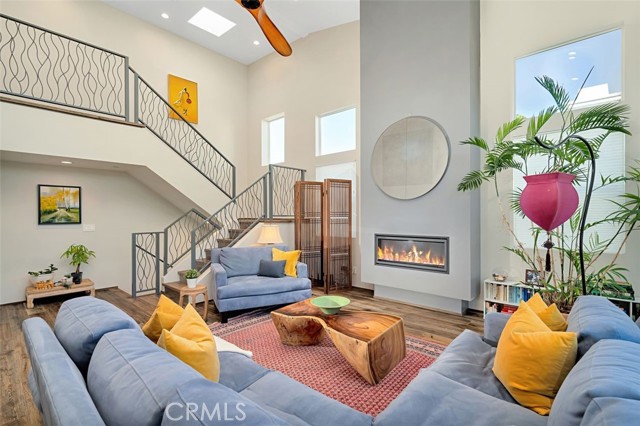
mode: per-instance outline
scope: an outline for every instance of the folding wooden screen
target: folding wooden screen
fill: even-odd
[[[352,249],[351,180],[326,179],[324,183],[318,182],[296,182],[295,193],[295,230],[296,248],[301,250],[301,261],[309,265],[309,275],[314,285],[323,285],[326,294],[333,289],[351,288],[352,283],[351,262]]]

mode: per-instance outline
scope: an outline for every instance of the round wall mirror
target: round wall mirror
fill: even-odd
[[[443,128],[435,121],[426,117],[414,116],[399,120],[388,127],[378,139],[374,149],[372,160],[372,172],[375,183],[383,192],[392,197],[405,200],[417,198],[431,191],[440,181],[444,175],[448,166],[450,151],[449,140]]]

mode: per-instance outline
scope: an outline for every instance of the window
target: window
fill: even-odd
[[[318,167],[316,169],[316,181],[323,181],[328,178],[350,180],[352,181],[352,237],[355,238],[357,229],[356,222],[356,210],[357,206],[356,193],[356,162],[350,162],[348,163],[344,163]]]
[[[595,104],[620,100],[622,89],[621,65],[622,61],[622,29],[617,29],[547,50],[516,60],[516,105],[515,114],[530,117],[554,104],[548,93],[534,79],[545,75],[551,77],[567,89],[572,100],[576,99],[575,108],[591,106]],[[592,66],[593,70],[583,89],[579,89]]]
[[[262,165],[277,164],[285,162],[285,116],[282,114],[268,118],[262,121]]]
[[[316,142],[316,155],[319,156],[348,151],[356,149],[356,108],[350,108],[348,109],[322,115],[317,117],[316,122],[317,144]]]
[[[606,217],[612,210],[611,200],[615,200],[625,192],[625,182],[620,182],[598,189],[601,176],[624,176],[625,154],[625,140],[623,134],[617,133],[607,137],[600,148],[599,157],[596,161],[596,177],[587,219],[587,223],[592,223]],[[514,221],[514,228],[517,238],[524,244],[525,248],[533,248],[533,238],[531,230],[532,222],[515,214]],[[601,224],[585,231],[585,244],[593,234],[597,233],[601,240],[610,238],[614,235],[617,228],[614,224]],[[541,173],[547,164],[547,156],[543,155],[528,160],[529,174]],[[513,184],[514,190],[525,188],[525,183],[522,173],[514,169]],[[621,235],[615,241],[605,252],[614,254],[622,240]],[[581,209],[586,187],[579,185],[576,188],[580,198],[579,210]],[[598,135],[600,131],[594,130],[580,134],[589,140]],[[570,232],[568,224],[565,224],[565,232],[568,236]],[[557,140],[558,134],[549,135]]]

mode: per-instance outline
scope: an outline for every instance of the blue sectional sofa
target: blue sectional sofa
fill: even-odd
[[[230,312],[261,307],[288,304],[311,298],[311,282],[308,278],[308,270],[306,264],[298,262],[296,267],[297,277],[270,278],[258,275],[260,260],[272,260],[272,247],[286,251],[288,247],[281,245],[262,247],[228,247],[211,250],[211,260],[213,276],[213,289],[212,293],[214,302],[221,315],[222,322],[226,322]]]
[[[518,405],[492,372],[497,343],[509,315],[492,312],[486,316],[484,337],[467,330],[457,337],[431,367],[423,370],[408,386],[375,420],[375,426],[480,425],[547,425],[551,426],[626,425],[637,424],[640,413],[640,328],[623,312],[605,298],[594,296],[579,297],[568,318],[568,330],[578,334],[578,361],[562,384],[553,404],[549,416],[542,416]],[[537,367],[535,360],[522,360],[530,363],[533,370]]]
[[[640,410],[640,328],[604,298],[587,296],[579,299],[568,318],[569,330],[578,333],[580,358],[561,387],[548,418],[518,406],[491,371],[497,342],[507,317],[501,314],[491,314],[487,318],[484,337],[467,330],[457,337],[432,366],[422,371],[381,414],[374,419],[333,400],[277,372],[263,368],[244,355],[234,352],[220,352],[220,383],[209,382],[194,370],[148,340],[129,316],[107,302],[90,297],[72,299],[62,304],[53,331],[40,317],[24,320],[23,330],[32,366],[28,381],[34,398],[43,415],[45,425],[226,425],[374,426],[519,425],[582,426],[636,424]],[[534,369],[536,360],[529,361]]]

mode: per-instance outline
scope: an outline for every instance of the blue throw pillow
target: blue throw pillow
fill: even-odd
[[[263,276],[277,278],[281,278],[285,276],[284,270],[286,262],[285,260],[279,261],[273,261],[261,259],[260,261],[258,275]]]

